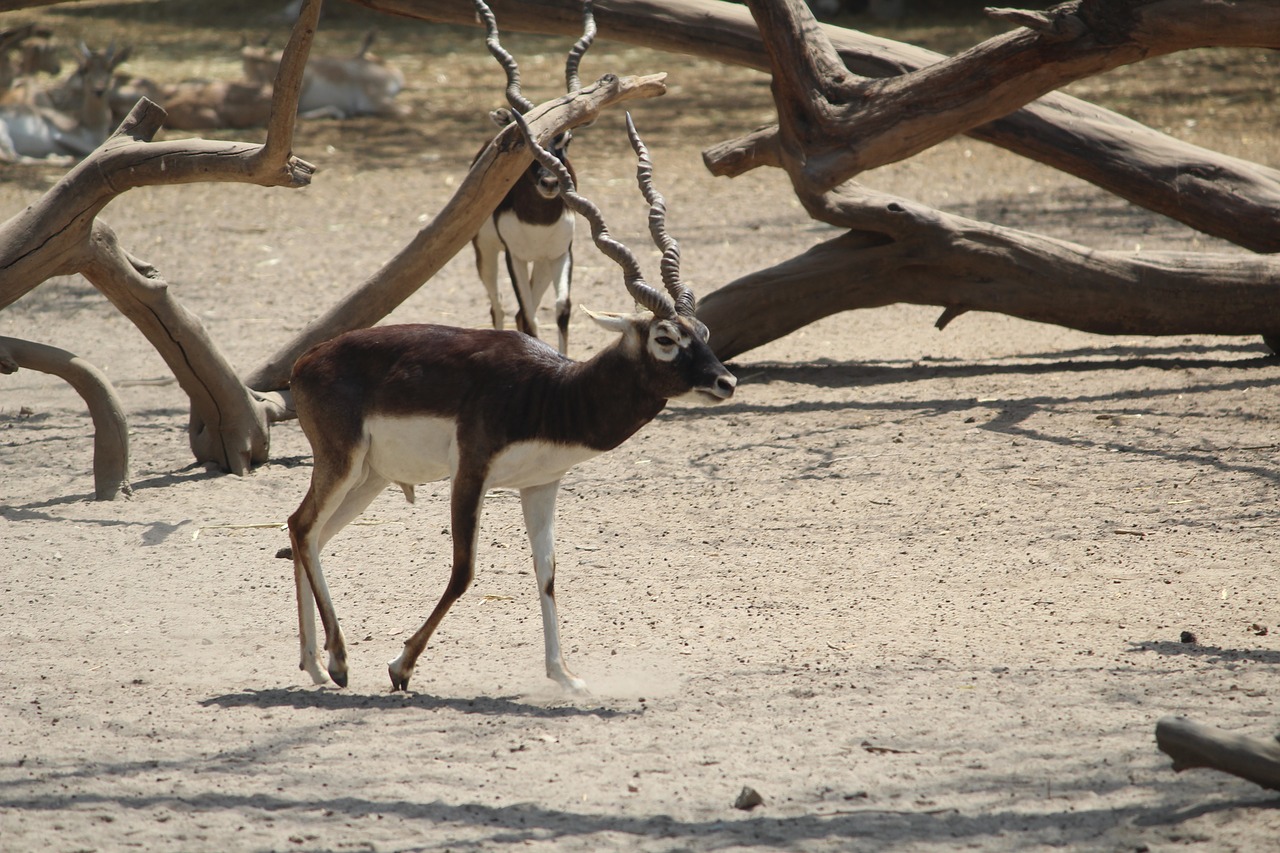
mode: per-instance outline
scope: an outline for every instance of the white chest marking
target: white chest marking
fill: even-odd
[[[370,440],[367,462],[377,474],[396,483],[421,484],[451,477],[457,471],[458,453],[456,431],[452,418],[417,416],[378,416],[367,418],[366,427]],[[486,483],[487,488],[523,488],[555,481],[576,464],[598,455],[599,451],[580,445],[564,445],[534,440],[516,443],[505,448],[491,461]]]
[[[514,212],[506,211],[497,216],[497,230],[509,252],[515,257],[523,261],[555,260],[569,251],[574,236],[574,217],[568,212],[552,225],[532,225],[520,222]]]
[[[580,445],[564,445],[538,441],[526,441],[511,445],[498,454],[491,463],[486,483],[487,488],[522,488],[549,483],[559,479],[573,466],[600,453],[596,450]]]

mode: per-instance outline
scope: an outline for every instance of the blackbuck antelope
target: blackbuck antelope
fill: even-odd
[[[62,86],[47,92],[47,103],[20,103],[0,107],[0,159],[45,158],[52,156],[84,157],[106,140],[112,128],[112,114],[107,100],[114,69],[127,58],[130,48],[93,50],[81,43],[76,49],[78,68]]]
[[[573,214],[560,195],[558,174],[535,159],[500,203],[473,240],[478,274],[487,290],[494,329],[503,329],[506,319],[498,286],[498,255],[503,252],[517,304],[516,328],[527,335],[538,337],[536,312],[548,288],[554,286],[559,352],[567,354],[571,301]],[[486,46],[508,74],[506,95],[510,108],[491,111],[490,116],[500,128],[512,122],[512,112],[524,114],[535,105],[521,93],[518,67],[513,57],[499,43],[495,18],[487,8],[480,11],[487,28]],[[569,52],[566,62],[566,88],[569,94],[581,88],[578,70],[582,58],[593,42],[596,30],[590,1],[583,6],[584,33]],[[553,139],[550,151],[572,178],[577,179],[566,153],[573,136],[569,130]]]
[[[715,403],[731,397],[737,381],[709,348],[707,328],[695,317],[693,292],[679,280],[679,249],[665,231],[665,204],[652,185],[651,161],[628,116],[628,133],[639,158],[638,181],[650,205],[650,232],[663,251],[662,274],[667,294],[645,283],[633,253],[609,235],[599,209],[575,192],[572,177],[556,157],[535,143],[521,115],[515,118],[540,161],[558,174],[561,192],[571,208],[590,222],[596,246],[623,268],[626,289],[647,314],[590,316],[620,338],[586,362],[572,361],[538,340],[514,331],[468,330],[430,325],[400,325],[354,331],[313,347],[295,363],[291,385],[299,422],[313,449],[314,464],[310,488],[288,523],[295,567],[302,668],[319,684],[327,680],[320,665],[314,617],[317,604],[325,633],[328,677],[341,686],[348,681],[346,649],[319,560],[320,548],[392,482],[412,501],[415,484],[451,478],[452,570],[443,594],[425,622],[388,666],[393,689],[406,690],[417,660],[447,611],[472,583],[482,502],[491,488],[519,489],[541,603],[547,675],[569,690],[583,690],[585,683],[567,669],[560,646],[555,594],[554,514],[559,481],[573,465],[616,447],[657,415],[671,398]]]

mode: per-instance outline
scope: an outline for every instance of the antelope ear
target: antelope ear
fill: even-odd
[[[510,110],[504,107],[490,111],[489,116],[492,121],[499,127],[504,128],[513,121]]]
[[[587,308],[583,307],[583,311],[598,325],[607,330],[617,332],[622,332],[629,326],[629,319],[628,315],[608,312],[594,312]]]

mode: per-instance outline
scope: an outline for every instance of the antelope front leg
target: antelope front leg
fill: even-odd
[[[532,288],[530,268],[531,264],[514,258],[508,249],[506,256],[508,271],[515,294],[517,303],[516,328],[521,332],[532,337],[538,337],[538,331],[536,315],[538,307],[537,297]]]
[[[555,506],[559,480],[548,484],[521,489],[520,493],[525,522],[531,546],[542,614],[546,668],[547,675],[565,688],[577,693],[586,693],[586,683],[569,671],[564,661],[561,648],[554,586],[555,568],[554,540]]]
[[[548,286],[554,286],[556,323],[557,323],[559,352],[563,355],[568,353],[568,338],[571,307],[572,249],[552,261],[539,261],[534,264],[531,279],[532,297],[535,308],[541,301]]]
[[[430,638],[452,605],[469,587],[474,575],[474,562],[479,522],[485,491],[483,480],[486,472],[481,470],[472,475],[456,474],[453,480],[451,498],[451,511],[453,551],[453,562],[450,580],[441,598],[421,628],[405,642],[403,652],[387,664],[393,691],[406,690],[418,658],[424,650]]]
[[[498,287],[498,256],[502,249],[502,245],[490,220],[482,228],[473,243],[478,274],[486,290],[490,304],[491,321],[494,329],[503,330],[505,323],[505,317]]]

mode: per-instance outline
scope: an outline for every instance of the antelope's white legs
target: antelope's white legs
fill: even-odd
[[[532,289],[531,282],[530,264],[523,261],[515,260],[508,248],[506,255],[508,269],[515,293],[518,306],[516,320],[517,329],[523,333],[536,338],[538,334],[536,314],[538,305],[537,298]]]
[[[359,514],[389,482],[367,470],[364,459],[368,447],[359,447],[343,473],[328,470],[324,461],[313,469],[312,484],[301,506],[288,520],[295,564],[295,583],[297,591],[301,658],[299,667],[308,673],[316,683],[324,683],[325,677],[319,666],[314,614],[317,609],[325,629],[328,677],[340,686],[347,686],[347,669],[345,644],[322,569],[319,555],[322,547],[334,534]]]
[[[498,288],[498,254],[502,249],[502,245],[493,222],[490,218],[481,228],[474,242],[477,270],[488,295],[493,328],[500,330],[504,328],[505,316]]]
[[[552,281],[556,286],[556,327],[559,331],[559,346],[562,355],[568,355],[568,316],[573,307],[567,292],[573,277],[573,248],[563,254],[552,274]]]
[[[301,561],[295,559],[294,571],[299,624],[300,658],[299,668],[309,674],[315,684],[324,684],[329,680],[327,674],[320,668],[317,641],[315,617],[316,610],[314,596]],[[294,548],[300,547],[295,543]]]
[[[572,252],[567,252],[554,260],[534,262],[531,280],[531,286],[535,305],[540,304],[548,286],[554,286],[556,319],[559,336],[559,352],[567,355],[568,345],[568,326],[571,308],[570,295],[572,268]]]
[[[559,481],[520,490],[523,513],[532,551],[541,607],[547,675],[567,689],[577,692],[586,692],[586,683],[571,673],[565,664],[561,648],[554,586],[555,568],[554,542],[555,506]]]

